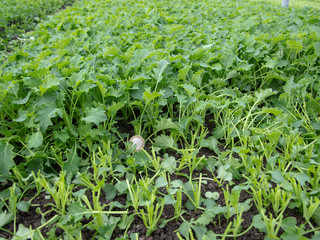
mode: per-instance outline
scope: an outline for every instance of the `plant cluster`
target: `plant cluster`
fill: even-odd
[[[320,81],[320,11],[312,8],[290,9],[240,0],[194,1],[186,0],[160,1],[138,0],[83,0],[40,24],[32,34],[34,39],[10,54],[0,68],[0,226],[1,234],[10,234],[15,239],[27,237],[38,239],[81,239],[84,229],[88,229],[96,239],[139,239],[139,234],[151,236],[159,229],[178,222],[175,232],[177,239],[212,239],[241,238],[254,228],[268,239],[318,239],[320,234],[320,185],[319,181],[320,163]],[[35,206],[33,202],[43,192],[51,202],[46,206],[49,211],[36,210],[42,217],[42,226],[35,228],[16,224],[18,211],[27,212]],[[146,141],[146,148],[136,152],[129,140],[134,135],[141,135]],[[257,210],[248,227],[244,228],[245,214],[252,210]],[[130,227],[140,221],[145,227],[145,233],[134,232]],[[227,224],[222,234],[213,229],[223,223]],[[298,212],[300,219],[288,215],[293,211]],[[211,184],[217,187],[212,191],[204,190]],[[169,207],[174,211],[170,216],[164,214]],[[240,197],[245,193],[251,196],[244,200]],[[14,227],[12,232],[6,229],[11,223]],[[57,236],[56,229],[62,229],[63,233]]]
[[[39,0],[1,0],[0,3],[1,8],[0,11],[0,50],[8,50],[14,46],[11,40],[16,40],[20,38],[21,41],[24,41],[22,34],[29,31],[33,30],[36,25],[40,20],[44,18],[49,14],[53,13],[67,4],[71,4],[75,0],[49,0],[45,1]]]

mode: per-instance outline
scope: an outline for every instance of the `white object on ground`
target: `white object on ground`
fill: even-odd
[[[135,151],[139,151],[145,146],[145,142],[143,138],[139,135],[134,135],[136,136],[131,137],[129,141],[133,142],[133,145],[131,146],[132,148],[135,144],[136,148]]]

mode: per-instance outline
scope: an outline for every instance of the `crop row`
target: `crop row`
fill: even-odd
[[[6,48],[11,40],[16,39],[21,36],[21,34],[27,31],[31,31],[39,21],[45,17],[49,14],[54,12],[58,9],[64,6],[73,2],[72,0],[50,0],[46,1],[38,0],[1,0],[0,3],[1,8],[0,11],[0,51]]]

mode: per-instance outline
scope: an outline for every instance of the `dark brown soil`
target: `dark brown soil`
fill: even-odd
[[[139,233],[139,240],[178,240],[176,232],[184,221],[180,217],[178,221],[173,220],[166,224],[163,228],[159,228],[153,232],[152,237],[146,237],[146,232],[147,230],[142,221],[137,215],[135,218],[129,229],[128,234]],[[42,224],[41,222],[42,216],[36,210],[38,207],[42,213],[53,209],[48,204],[53,202],[46,194],[42,193],[38,197],[34,199],[28,213],[18,211],[17,218],[17,225],[22,224],[26,227],[38,228]],[[216,191],[220,193],[220,198],[216,201],[218,205],[225,206],[225,201],[223,195],[223,189],[227,188],[225,182],[221,187],[215,181],[211,181],[202,185],[203,198],[206,191]],[[210,230],[218,234],[223,234],[229,222],[223,216],[215,217],[211,223],[205,227]],[[259,213],[253,203],[250,210],[243,213],[242,231],[246,230],[251,225],[253,216]],[[263,240],[266,234],[259,232],[257,228],[252,227],[246,234],[236,238],[240,240]],[[202,210],[194,211],[187,210],[182,216],[186,221],[195,220],[204,212]],[[171,219],[174,215],[174,209],[172,205],[166,205],[162,215],[162,219]],[[304,223],[303,217],[301,215],[298,211],[288,209],[285,214],[287,216],[292,216],[296,218],[299,225]],[[93,239],[94,231],[84,228],[82,232],[83,239]],[[243,190],[240,195],[239,203],[253,197],[249,193]],[[210,172],[204,169],[205,170],[195,172],[193,176],[198,176],[201,172],[203,176],[212,177]],[[125,204],[127,200],[125,195],[120,195],[113,200]],[[123,237],[123,233],[121,229],[116,228],[112,239],[119,237]],[[179,179],[184,182],[188,181],[186,177],[178,175],[172,175],[170,180]],[[45,215],[45,221],[49,220],[56,215],[56,212],[52,211]],[[53,226],[50,226],[40,229],[44,237]],[[0,236],[9,239],[13,236],[3,231],[0,231]],[[35,194],[35,190],[28,192],[29,196],[24,198],[23,200],[27,201],[31,199],[31,195]],[[12,232],[13,230],[13,222],[3,227]],[[57,237],[61,236],[63,231],[58,228],[54,231]],[[184,206],[189,198],[184,194],[182,200]],[[241,182],[235,180],[235,185],[229,187],[229,191],[231,191],[233,187],[240,184]],[[107,203],[103,194],[100,199],[101,203],[103,204]],[[83,219],[82,224],[84,225],[93,219]],[[87,191],[88,200],[92,201],[90,191]],[[183,173],[188,174],[187,169]],[[162,192],[166,192],[165,187]],[[130,213],[133,213],[132,209],[130,209]],[[226,238],[230,240],[234,238]],[[229,220],[232,221],[233,217]]]

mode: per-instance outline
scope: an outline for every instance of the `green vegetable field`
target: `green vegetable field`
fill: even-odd
[[[48,1],[28,0],[0,1],[5,7],[0,13],[0,239],[43,239],[182,240],[274,239],[293,240],[320,240],[320,7],[287,7],[262,1],[230,0],[54,0]]]

